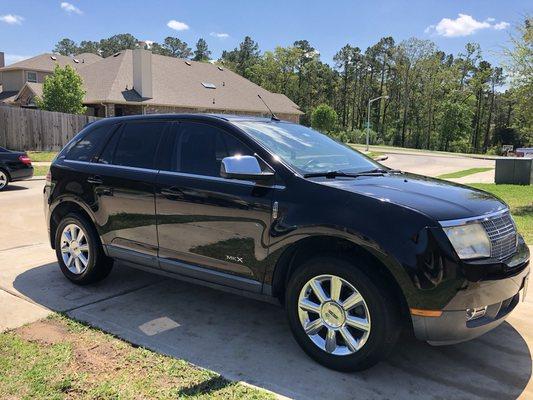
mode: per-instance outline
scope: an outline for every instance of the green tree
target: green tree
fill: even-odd
[[[53,51],[55,53],[60,54],[66,56],[72,56],[79,53],[79,49],[75,42],[73,40],[66,38],[64,38],[58,42],[55,47]]]
[[[81,41],[79,46],[78,49],[78,54],[83,53],[93,53],[99,55],[100,55],[101,51],[100,50],[100,46],[99,42],[93,41]]]
[[[193,53],[191,49],[187,43],[175,37],[166,37],[162,45],[156,42],[152,43],[151,51],[155,54],[171,57],[186,59],[190,59]]]
[[[68,65],[63,68],[59,66],[55,67],[54,73],[45,78],[43,86],[43,94],[42,99],[38,98],[37,103],[38,107],[44,110],[61,112],[75,114],[82,114],[86,111],[86,107],[82,105],[85,92],[83,88],[83,83],[81,78],[73,68]]]
[[[106,39],[101,39],[99,45],[102,58],[103,57],[107,57],[112,55],[118,52],[129,49],[135,49],[138,44],[138,39],[132,35],[128,33],[124,34],[120,34],[114,35]]]
[[[514,128],[520,132],[521,142],[529,145],[533,144],[533,101],[531,100],[533,91],[533,18],[529,14],[520,26],[517,26],[514,33],[511,37],[512,47],[504,50],[507,59],[506,66],[510,72],[511,78],[511,85],[510,96],[512,100],[512,114],[510,106],[509,114],[514,118],[509,118],[509,122]]]
[[[333,59],[336,67],[340,70],[342,78],[341,105],[342,127],[346,129],[348,117],[348,103],[349,89],[353,82],[354,74],[355,61],[358,53],[360,53],[360,49],[347,44],[340,51],[336,53]]]
[[[194,51],[194,55],[193,60],[196,61],[206,62],[210,60],[211,51],[208,48],[207,42],[202,38],[201,38],[197,41],[196,46],[196,50]]]
[[[328,133],[334,131],[337,121],[337,114],[334,109],[330,106],[326,104],[322,104],[317,107],[312,113],[311,122],[312,127],[322,132]]]
[[[469,131],[471,120],[471,112],[466,104],[447,100],[444,102],[441,117],[439,122],[441,147],[444,151],[449,151],[452,144],[462,138],[467,139],[464,134]]]
[[[250,75],[250,68],[260,60],[259,45],[250,37],[247,35],[238,47],[231,51],[223,51],[220,61],[222,64],[238,73],[247,79]]]
[[[180,58],[185,59],[189,59],[192,55],[192,51],[186,42],[182,41],[178,38],[174,37],[166,37],[162,46],[168,51],[168,55],[172,57]]]

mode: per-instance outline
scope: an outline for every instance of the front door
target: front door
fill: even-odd
[[[229,132],[209,124],[186,121],[175,125],[169,165],[159,173],[156,188],[156,203],[158,227],[160,266],[166,270],[247,290],[260,291],[264,273],[264,261],[267,255],[268,235],[271,218],[272,188],[259,186],[255,182],[225,179],[220,177],[220,166],[222,158],[238,154],[251,156],[254,152]]]

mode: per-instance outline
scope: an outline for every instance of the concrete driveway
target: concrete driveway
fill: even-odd
[[[362,373],[338,373],[324,368],[307,358],[292,338],[282,308],[203,287],[163,278],[118,265],[106,280],[94,286],[78,287],[69,283],[60,272],[53,252],[48,246],[42,212],[41,195],[43,180],[18,183],[0,194],[0,210],[2,214],[0,233],[0,330],[41,318],[52,310],[65,312],[74,318],[84,321],[136,344],[182,359],[217,372],[230,379],[242,381],[273,391],[281,397],[301,399],[390,399],[460,399],[491,398],[504,399],[529,398],[533,396],[531,346],[533,342],[533,301],[530,295],[503,325],[486,335],[468,343],[445,347],[433,347],[415,340],[405,333],[390,360]]]

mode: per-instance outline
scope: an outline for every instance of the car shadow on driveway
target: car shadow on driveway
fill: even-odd
[[[360,398],[371,399],[484,398],[515,399],[521,394],[531,377],[532,361],[528,346],[521,334],[508,322],[482,337],[467,343],[443,347],[432,347],[406,334],[400,340],[389,360],[361,373],[341,373],[326,369],[308,358],[293,341],[283,308],[193,284],[161,278],[120,266],[103,282],[95,286],[77,287],[65,280],[55,262],[30,269],[16,277],[13,286],[21,294],[44,306],[68,313],[71,317],[88,323],[133,343],[171,356],[187,360],[194,364],[214,371],[230,379],[242,381],[270,390],[284,396],[301,399],[341,399]],[[189,388],[197,393],[197,388]]]
[[[9,184],[9,185],[5,187],[2,191],[3,192],[15,191],[24,190],[28,190],[29,188],[22,186],[15,185],[13,184]]]

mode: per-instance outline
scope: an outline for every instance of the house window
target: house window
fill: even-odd
[[[27,72],[27,82],[31,82],[36,83],[37,81],[37,73],[35,72]]]

